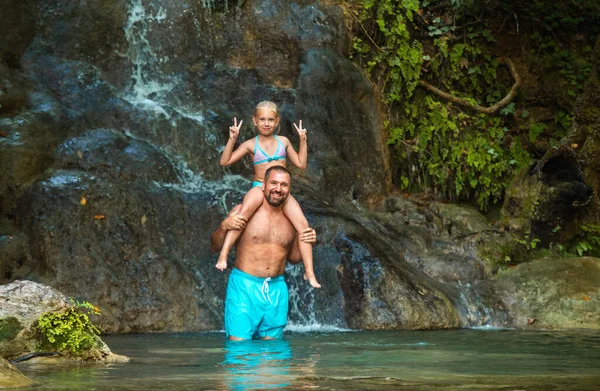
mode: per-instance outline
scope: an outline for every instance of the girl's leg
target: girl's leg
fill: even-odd
[[[263,202],[264,196],[261,187],[256,186],[252,188],[245,196],[239,213],[248,219],[253,215]],[[217,269],[224,270],[227,266],[227,259],[229,252],[241,234],[242,230],[231,230],[227,232],[216,266]]]
[[[320,288],[321,286],[317,281],[314,273],[313,264],[312,244],[303,242],[299,238],[300,235],[304,229],[308,228],[308,223],[303,213],[299,204],[291,194],[283,206],[283,212],[293,225],[297,232],[298,238],[298,244],[305,270],[305,279],[307,279],[313,288]]]

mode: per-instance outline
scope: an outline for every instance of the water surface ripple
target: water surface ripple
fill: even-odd
[[[28,390],[146,390],[150,389],[191,390],[208,389],[225,390],[287,389],[368,390],[408,389],[413,390],[448,389],[473,390],[485,389],[514,390],[600,390],[600,332],[592,331],[564,332],[527,332],[511,330],[450,330],[446,331],[326,332],[287,332],[283,341],[264,341],[228,342],[220,332],[180,334],[107,336],[105,340],[115,352],[131,357],[131,363],[94,366],[80,364],[53,366],[32,362],[21,363],[17,366],[23,373],[38,383]]]

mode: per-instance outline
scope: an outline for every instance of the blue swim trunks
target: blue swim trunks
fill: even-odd
[[[258,187],[256,186],[261,187],[262,187],[263,182],[258,181],[254,181],[252,184],[251,188]]]
[[[288,307],[288,289],[283,276],[271,278],[262,278],[253,276],[234,268],[230,274],[227,287],[225,309],[225,329],[227,337],[232,336],[243,339],[274,338],[282,338],[283,331],[287,323]]]

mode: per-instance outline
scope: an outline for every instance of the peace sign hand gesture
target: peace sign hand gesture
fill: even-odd
[[[238,118],[234,117],[234,125],[229,127],[229,138],[234,140],[238,138],[240,129],[242,125],[243,121],[242,119],[238,125],[237,120],[237,119]]]
[[[299,120],[299,124],[297,125],[294,123],[293,122],[294,127],[298,133],[300,140],[303,141],[307,139],[307,130],[302,127],[302,120]]]

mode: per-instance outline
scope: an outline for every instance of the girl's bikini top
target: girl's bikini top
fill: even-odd
[[[254,152],[254,165],[265,163],[277,160],[285,160],[287,155],[286,150],[284,146],[276,135],[273,135],[277,141],[277,148],[274,154],[270,157],[259,145],[258,136],[256,136]]]

